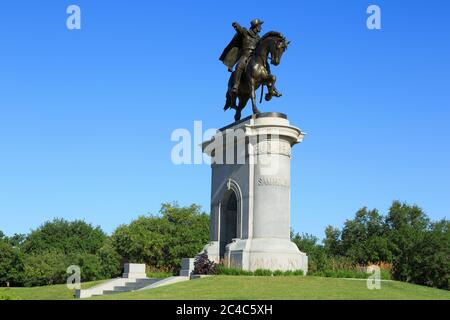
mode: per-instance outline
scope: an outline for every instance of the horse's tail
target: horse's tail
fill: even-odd
[[[264,88],[264,84],[262,84],[261,87],[260,104],[262,103]]]
[[[226,102],[224,108],[223,107],[224,111],[225,111],[229,109],[231,104],[231,98],[228,90],[227,89],[226,98]]]
[[[226,94],[226,102],[224,108],[223,107],[224,111],[225,111],[231,108],[235,108],[233,105],[233,98],[231,94],[230,95],[230,91],[233,85],[234,81],[234,72],[232,72],[229,79],[228,84],[228,88]]]

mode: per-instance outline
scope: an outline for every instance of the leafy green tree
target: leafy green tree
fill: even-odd
[[[342,230],[328,226],[325,231],[324,247],[329,256],[344,256],[350,258],[356,264],[365,264],[381,262],[392,262],[392,254],[383,216],[375,209],[370,211],[366,208],[362,208],[356,212],[354,219],[346,221]]]
[[[43,251],[39,253],[33,253],[25,255],[24,260],[23,285],[28,287],[35,286],[41,286],[57,284],[65,282],[67,277],[66,271],[68,266],[70,265],[67,260],[67,256],[62,252],[54,250],[47,251]]]
[[[412,269],[411,261],[417,253],[415,248],[418,243],[424,240],[424,235],[430,225],[429,220],[420,208],[416,206],[411,206],[396,201],[392,205],[386,218],[386,226],[388,230],[389,243],[393,256],[393,265],[392,274],[394,279],[402,281],[411,281],[411,275]]]
[[[307,233],[301,235],[298,233],[291,236],[291,240],[295,243],[300,251],[305,252],[308,256],[308,268],[309,272],[323,271],[323,270],[327,269],[328,263],[328,257],[324,246],[319,244],[319,238]]]
[[[341,231],[338,229],[331,226],[327,226],[325,230],[325,238],[323,242],[326,253],[331,256],[336,256],[343,255],[342,245],[340,237],[341,237]]]
[[[101,269],[100,276],[101,279],[110,278],[119,276],[122,272],[122,258],[117,252],[112,245],[112,241],[109,237],[105,242],[103,246],[99,249],[96,255],[100,260]]]
[[[180,267],[182,257],[192,257],[200,252],[203,247],[209,242],[209,216],[201,211],[200,206],[194,204],[187,207],[181,207],[177,205],[171,205],[166,203],[162,205],[160,212],[163,218],[169,222],[169,230],[166,246],[166,261],[169,267],[177,271]]]
[[[22,280],[23,267],[23,263],[22,256],[19,250],[11,245],[11,244],[3,240],[0,240],[0,286],[13,286],[20,285]]]
[[[414,255],[403,265],[394,264],[395,270],[403,269],[407,269],[409,282],[450,290],[450,220],[443,220],[439,222],[431,224],[430,229],[423,234],[420,241],[416,241],[413,246]]]
[[[67,255],[78,253],[86,253],[95,254],[103,245],[107,237],[105,233],[99,227],[95,227],[81,220],[70,222],[63,219],[54,219],[53,221],[44,223],[41,227],[31,232],[23,244],[23,249],[25,253],[37,253],[50,250],[56,250]]]
[[[15,234],[11,237],[6,237],[6,241],[10,243],[13,247],[19,247],[23,244],[26,239],[27,236],[24,234]]]
[[[108,237],[100,228],[79,220],[70,222],[63,219],[56,219],[45,223],[40,227],[29,234],[24,241],[18,235],[15,239],[9,238],[9,242],[18,244],[23,253],[23,264],[22,285],[31,286],[64,283],[67,277],[66,270],[71,265],[76,265],[80,267],[82,281],[90,281],[114,277],[119,275],[121,270],[121,258],[111,245]]]
[[[366,208],[361,208],[356,214],[354,220],[348,220],[345,222],[341,237],[342,241],[342,249],[344,254],[352,259],[355,263],[366,264],[377,262],[390,262],[392,259],[392,254],[390,251],[386,234],[384,219],[375,208],[373,211]]]
[[[11,237],[7,237],[1,230],[0,233],[0,241],[6,242],[10,244],[14,247],[18,247],[19,246],[23,243],[26,238],[26,235],[22,234],[15,234]]]
[[[209,239],[209,216],[201,212],[199,206],[193,205],[186,207],[181,207],[176,204],[168,204],[166,203],[161,206],[160,215],[156,216],[141,217],[127,225],[122,225],[117,228],[112,236],[112,243],[117,252],[126,259],[135,262],[145,263],[152,267],[162,269],[168,269],[176,271],[180,268],[181,258],[186,257],[191,257],[200,252]]]
[[[394,279],[402,281],[411,282],[440,288],[449,289],[450,273],[450,221],[446,220],[431,224],[429,219],[422,210],[417,206],[411,206],[397,202],[394,202],[390,209],[386,222],[389,229],[389,238],[391,247],[394,254],[392,275]]]
[[[113,246],[119,254],[127,260],[137,263],[145,263],[151,266],[158,267],[165,265],[164,259],[167,251],[166,245],[168,225],[168,222],[159,217],[154,216],[146,217],[142,216],[132,222],[128,225],[121,225],[115,230],[112,236]]]
[[[291,240],[296,244],[300,251],[305,252],[308,256],[308,268],[309,272],[323,271],[327,268],[328,262],[328,258],[324,246],[319,244],[319,239],[312,235],[305,233],[301,235],[298,233],[294,235],[291,233]]]

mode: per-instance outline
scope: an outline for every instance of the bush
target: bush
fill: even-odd
[[[362,279],[366,279],[372,274],[361,271],[353,270],[326,270],[324,271],[320,271],[312,273],[308,273],[309,276],[325,277],[338,278],[351,278]],[[388,280],[390,279],[390,275],[389,270],[381,270],[380,274],[380,278],[383,280]]]
[[[152,278],[159,279],[167,278],[173,276],[173,273],[164,271],[159,271],[153,270],[155,271],[147,271],[146,274],[148,278]]]
[[[287,271],[277,270],[273,271],[264,269],[259,269],[253,272],[235,268],[228,268],[222,265],[218,265],[217,270],[217,274],[221,275],[242,276],[303,276],[304,274],[303,270]]]
[[[194,274],[197,275],[214,275],[218,273],[217,269],[216,264],[208,259],[208,255],[204,252],[203,253],[196,257],[194,263]]]
[[[255,269],[254,275],[257,276],[272,276],[273,272],[271,270],[263,269],[257,269],[256,271]]]
[[[304,276],[304,271],[302,270],[296,270],[292,272],[292,275],[297,276]]]
[[[218,271],[217,274],[221,275],[240,276],[253,276],[254,274],[254,272],[235,268],[229,268],[222,265],[218,265],[217,270]]]
[[[273,272],[273,276],[281,276],[285,275],[285,272],[284,272],[280,270],[276,270]]]

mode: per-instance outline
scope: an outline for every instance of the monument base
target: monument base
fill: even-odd
[[[219,130],[211,139],[202,144],[203,152],[211,157],[212,180],[211,185],[211,205],[210,244],[204,248],[211,260],[222,262],[227,266],[252,271],[263,269],[287,271],[292,270],[302,270],[307,273],[308,259],[305,253],[300,252],[296,245],[290,241],[291,163],[292,147],[302,142],[305,134],[298,128],[290,124],[287,116],[281,113],[271,112],[253,115]]]
[[[302,270],[306,276],[308,269],[308,259],[307,255],[299,250],[296,244],[287,239],[271,238],[256,238],[252,239],[234,239],[233,242],[227,245],[225,255],[223,261],[220,261],[219,253],[219,244],[215,241],[207,245],[204,249],[208,255],[210,260],[217,262],[215,263],[223,262],[227,267],[241,269],[249,271],[254,271],[258,269],[289,271]]]

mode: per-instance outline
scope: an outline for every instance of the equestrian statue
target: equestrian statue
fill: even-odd
[[[262,85],[261,92],[260,104],[262,101],[264,86],[268,87],[268,92],[265,96],[265,100],[269,101],[274,97],[281,97],[281,93],[275,88],[276,77],[271,73],[270,64],[277,66],[279,65],[283,54],[287,49],[290,42],[281,33],[273,31],[268,32],[261,37],[259,35],[262,29],[263,20],[255,19],[251,22],[250,30],[240,26],[237,22],[233,22],[232,26],[237,32],[229,44],[224,50],[219,59],[227,66],[231,75],[229,79],[224,110],[235,109],[235,121],[241,120],[241,112],[245,107],[250,98],[252,102],[252,109],[254,114],[259,113],[256,103],[256,90]],[[236,64],[235,71],[232,70]],[[239,102],[237,105],[237,98]]]

